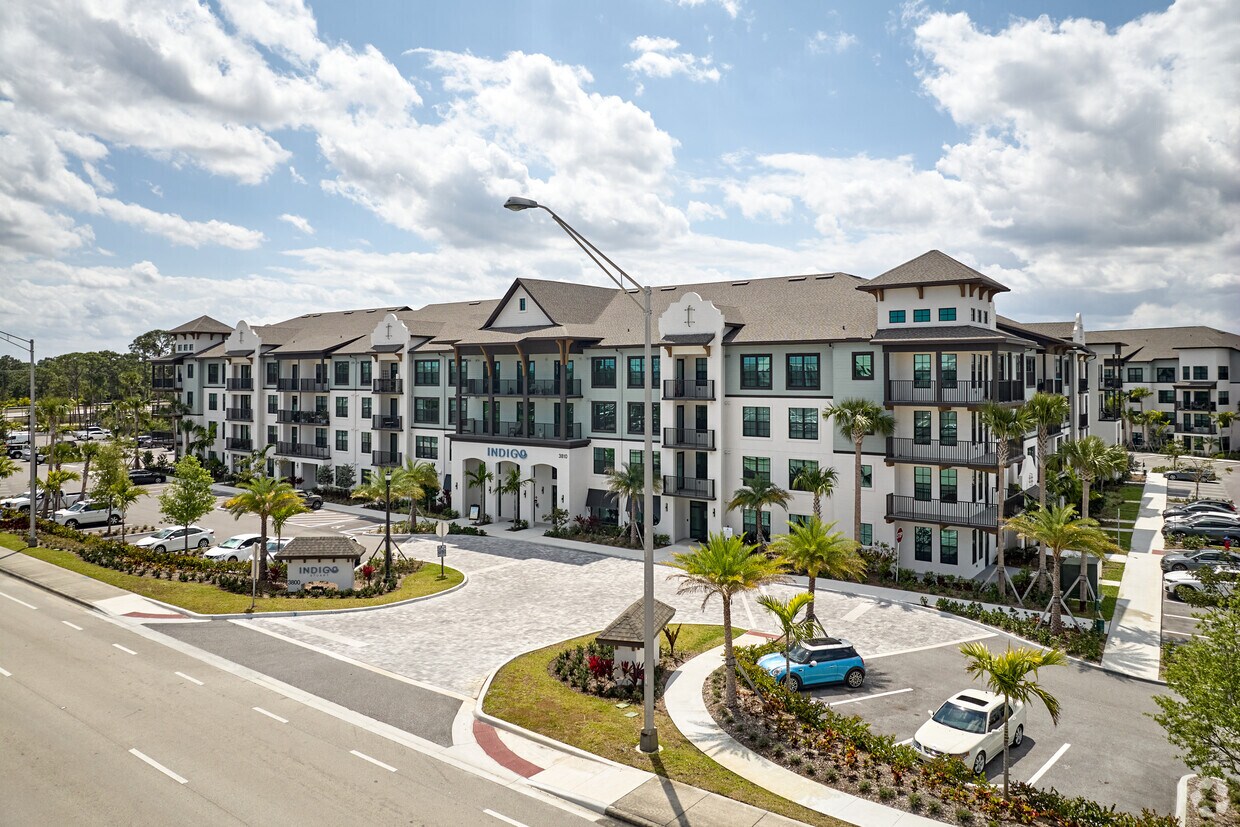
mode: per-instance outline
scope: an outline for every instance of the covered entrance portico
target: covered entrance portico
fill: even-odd
[[[453,482],[453,497],[462,504],[460,511],[463,517],[469,517],[471,504],[481,505],[483,494],[475,487],[470,489],[468,479],[483,464],[494,476],[486,493],[486,513],[494,522],[509,521],[518,516],[533,525],[549,523],[545,518],[554,506],[563,509],[571,516],[586,512],[587,476],[590,470],[590,450],[587,443],[579,447],[520,445],[462,434],[449,434],[451,452],[449,467]],[[520,492],[495,493],[514,468],[523,482]]]

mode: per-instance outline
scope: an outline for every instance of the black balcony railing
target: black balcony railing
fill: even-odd
[[[1002,403],[1023,401],[1025,394],[1024,383],[1016,380],[916,380],[889,380],[887,384],[887,404],[900,404],[980,405],[990,401]]]
[[[226,380],[226,386],[229,391],[248,391],[253,390],[253,381],[252,377],[244,377],[240,378],[230,378]]]
[[[1078,429],[1084,429],[1088,428],[1088,413],[1079,413]]]
[[[670,448],[679,448],[693,450],[701,450],[712,451],[716,449],[715,433],[714,429],[702,429],[672,428],[663,428],[663,446]]]
[[[520,422],[510,421],[489,422],[481,419],[463,419],[458,426],[457,433],[473,435],[489,435],[508,438],[544,440],[555,440],[562,439],[577,440],[582,438],[582,423],[570,423],[566,437],[560,437],[557,433],[555,423],[535,422],[526,424],[523,431]]]
[[[1189,401],[1177,400],[1173,408],[1177,411],[1216,411],[1216,403],[1208,401]]]
[[[991,530],[995,530],[998,514],[997,505],[978,502],[952,502],[940,500],[922,500],[902,495],[888,494],[886,514],[887,519],[936,523],[940,525],[952,525]],[[1005,504],[1005,518],[1009,518],[1023,511],[1025,494],[1017,494],[1008,498]]]
[[[1101,381],[1101,388],[1105,390],[1112,390],[1121,389],[1123,385],[1122,379],[1118,377],[1103,377]]]
[[[378,467],[395,467],[402,465],[402,456],[401,452],[380,451],[372,451],[372,465]]]
[[[325,426],[329,424],[330,420],[329,412],[325,410],[293,410],[279,409],[277,413],[277,422],[289,424],[307,424]]]
[[[374,415],[372,419],[372,430],[401,430],[403,426],[403,419],[401,416],[379,415]]]
[[[1100,410],[1099,417],[1100,421],[1117,421],[1120,417],[1120,409],[1112,407],[1105,407]]]
[[[528,382],[530,396],[560,396],[562,384],[561,380],[551,379],[541,380],[535,379]],[[582,396],[581,385],[581,380],[577,379],[566,380],[565,396],[570,397],[578,397]]]
[[[676,400],[682,399],[691,400],[715,400],[715,383],[712,379],[701,382],[692,379],[672,379],[663,381],[663,399]]]
[[[967,442],[963,441],[949,442],[937,441],[919,442],[914,439],[892,437],[887,439],[887,459],[894,461],[980,468],[998,468],[997,442]],[[1009,461],[1021,456],[1021,445],[1013,440],[1009,445]]]
[[[664,475],[662,483],[663,487],[663,494],[670,496],[709,500],[715,500],[715,481],[711,479],[702,479],[682,476]]]
[[[1183,434],[1204,435],[1215,435],[1217,432],[1215,425],[1189,425],[1182,423],[1175,426],[1175,432]]]
[[[249,438],[228,437],[226,441],[226,446],[227,450],[242,451],[249,451],[253,450],[253,440]]]
[[[331,455],[331,448],[325,445],[308,444],[293,442],[277,441],[276,446],[276,454],[284,456],[319,459],[329,459]]]
[[[399,378],[388,377],[386,378],[374,378],[372,382],[372,392],[378,394],[398,394],[403,393],[403,381]]]
[[[156,377],[152,379],[152,388],[158,390],[169,390],[176,389],[179,384],[175,378],[171,377]]]
[[[1064,390],[1064,383],[1062,379],[1044,379],[1036,381],[1036,390],[1040,392],[1062,394]]]
[[[1065,424],[1061,422],[1047,426],[1047,432],[1048,436],[1055,436],[1061,433]]]
[[[280,391],[298,391],[298,380],[294,378],[288,378],[282,377],[277,379],[277,389]]]
[[[329,388],[329,382],[325,379],[304,378],[299,380],[299,391],[304,392],[315,392],[320,393],[327,392]]]
[[[252,422],[254,417],[252,408],[228,408],[226,411],[226,419],[229,421],[235,421]]]

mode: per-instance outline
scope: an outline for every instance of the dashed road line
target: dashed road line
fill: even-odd
[[[184,673],[178,671],[173,673],[186,680],[199,686],[205,686],[204,682],[203,682]]]
[[[349,751],[355,756],[382,768],[394,773],[397,772],[397,768],[394,767],[356,750]]]
[[[258,707],[252,707],[253,711],[255,711],[279,722],[285,724],[289,723],[288,719],[286,719],[262,708]]]
[[[1044,763],[1040,769],[1031,777],[1027,783],[1032,786],[1036,784],[1041,778],[1059,759],[1070,747],[1070,743],[1065,743],[1060,747],[1048,761]]]
[[[0,676],[7,677],[11,677],[12,673],[0,667]]]
[[[118,649],[131,655],[136,655],[137,652],[121,645],[113,642],[112,646]]]
[[[862,696],[863,697],[849,698],[841,701],[823,702],[827,706],[835,706],[870,700],[892,695],[900,694],[912,691],[912,688],[903,688],[905,689],[894,690]]]
[[[3,592],[0,592],[0,595],[14,602],[33,610],[37,610],[38,607]]]
[[[61,622],[65,625],[78,631],[82,631],[84,628],[66,620],[64,620]]]
[[[514,827],[528,827],[528,825],[490,809],[484,809],[483,813],[511,825]]]
[[[179,775],[163,765],[136,749],[130,748],[129,753],[181,784],[188,783],[187,779]]]

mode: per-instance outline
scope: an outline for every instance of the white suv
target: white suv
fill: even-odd
[[[978,774],[984,773],[986,764],[1003,750],[1004,715],[1002,696],[982,690],[967,690],[958,693],[947,700],[917,732],[912,744],[920,758],[929,759],[944,755],[960,759]],[[1009,709],[1008,732],[1013,747],[1018,747],[1023,742],[1026,719],[1026,707],[1016,700]]]
[[[148,536],[135,541],[132,545],[141,548],[148,548],[161,553],[170,551],[174,552],[205,549],[213,543],[214,538],[213,531],[194,525],[187,527],[173,527],[161,529]]]
[[[121,521],[120,515],[111,511],[105,503],[96,503],[82,500],[67,508],[56,511],[53,516],[54,521],[69,528],[75,528],[106,525],[118,525]]]

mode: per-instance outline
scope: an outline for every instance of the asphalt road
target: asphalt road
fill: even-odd
[[[229,824],[300,825],[354,823],[445,825],[579,825],[586,819],[470,773],[159,644],[69,602],[0,575],[0,740],[0,777],[5,778],[5,822],[31,824]]]

